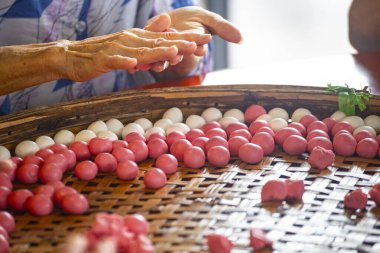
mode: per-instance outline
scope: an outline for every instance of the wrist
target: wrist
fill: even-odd
[[[62,79],[68,78],[67,69],[67,53],[70,42],[71,41],[65,40],[59,40],[61,41],[56,41],[53,46],[49,47],[46,51],[49,71],[53,76],[52,77],[53,80]]]

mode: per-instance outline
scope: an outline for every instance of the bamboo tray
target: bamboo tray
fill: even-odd
[[[215,168],[207,165],[201,169],[189,169],[181,166],[176,174],[169,176],[167,185],[158,191],[146,190],[142,182],[143,173],[155,163],[149,160],[140,165],[140,177],[132,182],[119,181],[114,174],[99,174],[94,180],[87,182],[78,180],[71,173],[65,174],[65,182],[87,196],[91,207],[85,215],[70,216],[57,209],[47,217],[34,217],[27,214],[16,215],[17,229],[11,235],[11,252],[53,252],[69,233],[86,231],[93,221],[95,213],[103,211],[124,215],[137,212],[142,214],[150,221],[151,231],[150,236],[156,247],[156,252],[207,252],[205,235],[214,232],[227,235],[235,244],[234,252],[251,252],[248,242],[248,230],[252,227],[264,229],[274,241],[273,252],[380,252],[380,209],[369,199],[366,211],[354,212],[343,208],[343,196],[357,186],[367,192],[373,184],[380,181],[380,160],[337,156],[333,167],[321,172],[311,170],[306,160],[306,154],[298,157],[286,155],[278,149],[272,156],[266,156],[259,165],[248,165],[234,158],[227,167]],[[24,139],[32,140],[41,135],[52,135],[62,128],[77,132],[96,120],[101,119],[117,118],[126,124],[142,116],[154,121],[160,118],[165,110],[174,106],[181,108],[185,115],[199,114],[207,107],[214,106],[224,111],[231,108],[244,109],[252,103],[262,104],[267,110],[280,105],[291,113],[298,107],[306,107],[322,119],[337,109],[337,97],[321,89],[311,87],[248,85],[224,85],[183,88],[168,88],[125,92],[43,108],[31,110],[0,117],[0,144],[11,148]],[[261,204],[260,199],[261,186],[268,180],[279,178],[304,179],[306,188],[302,203],[288,204]],[[380,113],[380,96],[372,98],[364,115]],[[31,186],[16,185],[17,189]]]

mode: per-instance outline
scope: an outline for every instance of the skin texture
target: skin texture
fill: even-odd
[[[380,50],[380,17],[378,13],[380,9],[380,2],[371,0],[353,0],[349,13],[349,38],[352,45],[360,52],[364,52],[375,51]]]
[[[94,37],[79,41],[62,40],[48,43],[0,47],[0,95],[4,95],[17,90],[26,88],[46,82],[63,78],[81,82],[94,78],[115,69],[124,69],[131,73],[141,70],[152,70],[152,72],[163,72],[167,66],[167,62],[174,66],[157,76],[158,80],[175,78],[189,73],[198,63],[199,57],[205,54],[207,45],[211,39],[211,34],[215,34],[228,41],[237,43],[242,40],[240,32],[221,16],[198,7],[186,7],[177,9],[171,12],[154,17],[148,21],[145,29],[134,28],[116,33]]]

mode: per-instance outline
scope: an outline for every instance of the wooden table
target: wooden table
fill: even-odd
[[[371,53],[364,53],[353,55],[340,55],[317,58],[297,60],[261,66],[254,66],[236,69],[232,69],[217,71],[207,74],[203,81],[203,85],[238,84],[264,84],[268,85],[279,84],[307,86],[325,87],[328,83],[335,84],[347,84],[355,88],[360,89],[368,85],[373,94],[380,95],[380,52],[373,52]]]

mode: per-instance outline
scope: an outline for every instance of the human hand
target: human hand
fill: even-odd
[[[238,43],[242,41],[242,37],[240,31],[229,22],[219,15],[199,7],[192,6],[190,7],[185,7],[173,10],[173,11],[154,17],[148,21],[144,29],[157,32],[162,32],[169,29],[173,29],[180,32],[193,32],[201,34],[209,34],[216,35],[229,42]],[[207,51],[207,44],[197,44],[197,48],[194,54],[185,56],[180,64],[171,67],[171,70],[181,75],[188,73],[198,64],[199,58],[198,56],[203,56]]]
[[[60,63],[60,68],[66,78],[75,81],[84,81],[101,75],[114,69],[124,69],[132,73],[138,70],[142,67],[158,62],[172,61],[179,55],[186,55],[193,54],[197,49],[197,44],[204,44],[209,42],[211,37],[208,35],[190,32],[183,33],[163,32],[155,32],[139,29],[130,29],[125,31],[108,35],[100,36],[87,39],[80,41],[58,41],[59,46],[64,49],[65,61]],[[157,72],[163,69],[155,68]]]

